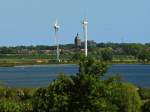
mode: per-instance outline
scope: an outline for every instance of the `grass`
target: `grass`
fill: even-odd
[[[62,53],[60,59],[65,59],[61,61],[63,62],[57,62],[56,57],[55,59],[56,55],[44,54],[34,54],[30,55],[24,54],[20,55],[16,54],[8,54],[6,55],[0,55],[0,67],[10,67],[24,65],[33,65],[50,64],[77,64],[77,62],[73,61],[71,61],[70,57],[73,57],[70,55],[64,55]],[[107,63],[114,64],[140,64],[138,63],[145,64],[150,64],[150,62],[146,62],[138,61],[134,56],[120,55],[114,55],[113,60],[113,61]]]

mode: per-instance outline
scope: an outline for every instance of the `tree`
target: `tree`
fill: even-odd
[[[139,44],[135,44],[133,43],[131,44],[127,44],[123,46],[123,48],[125,52],[125,54],[135,56],[133,57],[137,58],[139,54],[142,50],[143,49],[143,45]]]
[[[0,99],[0,112],[21,112],[21,108],[19,104],[12,100],[4,99]]]
[[[108,78],[110,79],[105,80],[105,84],[107,88],[107,94],[109,91],[109,95],[107,97],[112,104],[115,105],[117,112],[140,112],[141,104],[141,100],[136,87],[134,85],[126,83],[122,83],[121,77],[120,76],[117,76],[113,77]]]
[[[71,93],[70,112],[72,109],[72,112],[102,112],[100,111],[109,112],[116,112],[117,110],[116,106],[112,104],[111,100],[109,100],[110,92],[112,92],[108,89],[103,80],[100,80],[98,76],[89,75],[79,74],[77,76],[73,77],[74,85],[72,90]]]
[[[33,110],[37,112],[68,112],[69,98],[70,91],[69,91],[71,88],[73,84],[73,83],[72,79],[63,75],[62,74],[59,78],[51,83],[48,88],[41,88],[36,91],[33,97]]]
[[[72,60],[75,62],[78,61],[80,61],[81,57],[84,57],[83,54],[82,54],[79,52],[78,52],[74,54],[73,55],[71,59]]]
[[[143,106],[142,107],[142,112],[150,112],[150,100],[146,102],[145,102]]]
[[[130,84],[121,84],[118,88],[114,88],[113,92],[114,96],[112,98],[112,102],[113,102],[117,105],[118,109],[119,112],[140,112],[141,104],[141,100],[137,90],[137,88]]]
[[[113,57],[113,53],[111,48],[106,48],[102,50],[101,51],[102,59],[105,61],[112,61]]]
[[[141,101],[136,88],[132,85],[128,84],[124,84],[117,78],[110,78],[106,80],[103,80],[99,77],[101,76],[105,73],[107,69],[107,65],[100,61],[96,60],[92,58],[82,58],[80,64],[79,68],[79,72],[75,76],[67,77],[63,75],[62,75],[57,79],[50,84],[48,88],[41,88],[36,91],[33,97],[33,110],[37,112],[139,112],[141,104]]]
[[[139,88],[139,94],[143,101],[144,100],[150,99],[150,88]]]
[[[138,59],[139,59],[145,62],[146,61],[150,61],[150,52],[145,50],[141,50],[143,51],[139,54]]]
[[[97,92],[103,88],[104,88],[104,86],[99,79],[99,75],[102,75],[106,70],[106,64],[103,63],[99,61],[97,61],[91,58],[83,58],[81,62],[80,63],[80,69],[79,73],[75,76],[70,77],[70,78],[63,75],[62,75],[56,80],[51,83],[48,88],[43,89],[41,88],[36,91],[33,97],[33,109],[36,111],[49,112],[47,111],[58,112],[62,111],[65,112],[71,112],[69,111],[75,112],[77,111],[82,112],[87,111],[91,112],[102,109],[102,107],[106,109],[108,108],[102,106],[108,103],[104,102],[103,103],[103,99],[98,101],[96,97],[98,93]],[[83,67],[83,70],[81,70],[82,69]],[[97,100],[97,104],[96,102]]]
[[[98,60],[97,60],[91,57],[82,57],[79,64],[79,71],[81,74],[88,75],[102,76],[107,70],[107,64],[105,62]]]

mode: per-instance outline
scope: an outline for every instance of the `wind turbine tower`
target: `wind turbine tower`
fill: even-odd
[[[88,22],[86,18],[85,18],[82,23],[83,27],[84,36],[85,44],[85,55],[87,58],[87,34],[88,36],[87,32]]]
[[[58,33],[60,26],[59,27],[58,22],[57,19],[54,25],[55,37],[56,44],[57,48],[57,61],[60,62],[59,55],[59,48],[58,37]]]

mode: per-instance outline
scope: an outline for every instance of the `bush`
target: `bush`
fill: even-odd
[[[139,93],[142,99],[145,100],[150,99],[150,89],[148,88],[140,88],[139,91]]]
[[[97,60],[91,57],[87,57],[89,58],[81,58],[81,60],[79,64],[79,72],[82,74],[86,75],[101,76],[107,71],[107,64],[106,63],[99,60]]]
[[[118,109],[119,112],[140,112],[141,107],[142,103],[136,87],[130,84],[121,84],[119,87],[113,89],[115,90],[112,90],[114,95],[112,98],[112,102],[113,102],[117,105]]]
[[[142,107],[142,111],[145,112],[150,112],[150,99],[149,101],[145,102],[143,106]]]
[[[35,112],[33,110],[32,101],[30,100],[26,100],[28,101],[20,102],[21,112]]]
[[[36,91],[33,97],[33,111],[46,112],[50,111],[55,112],[61,112],[59,111],[68,112],[119,112],[139,112],[140,110],[141,104],[141,100],[138,94],[137,89],[136,87],[130,84],[124,84],[117,79],[118,78],[113,78],[106,80],[101,80],[99,76],[103,75],[108,67],[106,65],[98,61],[94,60],[90,58],[90,59],[86,58],[88,59],[83,59],[80,63],[80,69],[79,74],[78,72],[76,76],[68,77],[62,75],[56,80],[51,83],[48,88],[41,88]]]
[[[1,99],[0,102],[0,112],[21,112],[21,109],[19,104],[12,100],[5,99]]]
[[[67,93],[68,92],[69,92],[70,85],[72,85],[72,81],[71,79],[66,77],[62,75],[61,74],[60,78],[54,81],[50,84],[48,88],[44,89],[46,88],[41,88],[36,91],[33,97],[33,107],[34,111],[43,112],[50,112],[48,111],[57,112],[67,112],[68,109],[69,97]]]

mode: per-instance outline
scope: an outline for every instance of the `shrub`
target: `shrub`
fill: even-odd
[[[139,93],[141,97],[143,100],[150,99],[150,89],[148,88],[140,88],[139,91]]]
[[[114,78],[106,80],[103,80],[98,77],[104,74],[107,68],[107,66],[99,61],[94,60],[90,58],[90,59],[85,58],[87,59],[83,59],[80,63],[80,69],[76,76],[67,77],[63,75],[62,75],[56,80],[51,83],[48,88],[41,88],[36,91],[33,97],[33,109],[34,111],[43,112],[61,112],[59,111],[68,112],[120,112],[139,112],[140,110],[141,104],[141,100],[137,91],[136,87],[130,84],[124,84],[119,80],[116,78]]]
[[[136,87],[131,84],[121,84],[119,87],[113,89],[115,90],[112,90],[114,95],[112,98],[112,102],[116,104],[118,108],[118,111],[121,112],[140,112],[141,107],[142,103]]]
[[[21,109],[19,104],[12,100],[5,99],[1,99],[0,102],[0,111],[3,112],[21,112]]]
[[[145,102],[143,106],[142,107],[142,111],[145,112],[150,112],[150,99],[149,101]]]

